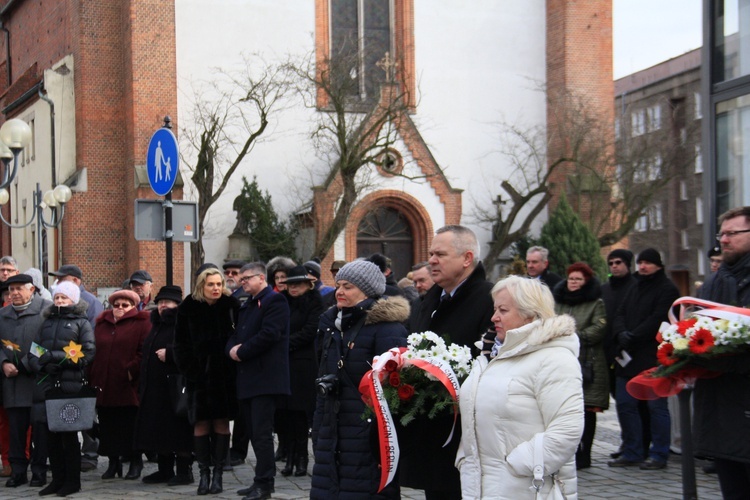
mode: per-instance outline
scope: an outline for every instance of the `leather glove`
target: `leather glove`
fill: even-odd
[[[43,367],[43,371],[48,374],[55,375],[62,371],[62,367],[59,364],[55,363],[48,363]]]
[[[628,331],[622,331],[617,334],[617,341],[619,346],[623,349],[627,350],[633,343],[634,337],[632,333]]]
[[[48,351],[47,350],[39,359],[39,364],[43,366],[51,362],[52,360],[52,354]]]

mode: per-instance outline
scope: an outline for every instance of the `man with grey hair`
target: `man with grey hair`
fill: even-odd
[[[547,285],[550,289],[554,289],[555,285],[563,279],[558,275],[548,270],[549,264],[548,260],[549,252],[546,248],[539,246],[532,246],[527,250],[526,257],[527,274],[531,278],[538,279]]]
[[[417,264],[412,267],[412,280],[416,289],[422,298],[434,284],[431,274],[429,263],[425,261]]]
[[[432,331],[442,336],[446,341],[470,347],[475,357],[480,351],[474,344],[485,337],[491,347],[495,334],[491,319],[493,312],[493,301],[490,294],[493,285],[486,280],[485,270],[479,259],[479,247],[476,236],[468,227],[457,225],[449,225],[437,230],[430,247],[428,264],[434,285],[424,295],[418,314],[410,322],[410,332]],[[457,427],[450,443],[444,447],[435,436],[448,436],[454,420],[450,417],[446,419],[425,420],[410,426],[401,449],[400,473],[401,485],[425,490],[426,500],[461,498],[460,480],[454,462],[461,435]]]
[[[9,348],[0,349],[0,363],[4,376],[2,380],[3,402],[10,426],[10,462],[12,469],[12,474],[5,487],[16,487],[28,483],[27,470],[30,462],[32,473],[31,486],[43,486],[46,482],[47,461],[46,424],[32,421],[31,412],[35,382],[35,375],[31,370],[27,357],[33,341],[36,337],[44,320],[42,311],[53,304],[37,294],[31,277],[22,273],[7,279],[11,304],[0,309],[0,338]],[[26,455],[27,434],[30,427],[32,431],[33,448],[30,459]]]

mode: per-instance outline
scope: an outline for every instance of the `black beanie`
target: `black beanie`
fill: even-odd
[[[661,257],[658,251],[652,248],[647,248],[639,253],[637,258],[637,262],[644,261],[651,263],[663,268],[664,266],[662,262]]]
[[[626,249],[614,249],[607,257],[607,262],[614,258],[618,258],[622,259],[628,268],[629,270],[632,265],[633,253]]]

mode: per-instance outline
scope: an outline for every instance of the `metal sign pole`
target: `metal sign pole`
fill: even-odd
[[[173,240],[172,217],[172,194],[171,191],[165,195],[164,209],[165,219],[165,231],[166,253],[166,284],[170,286],[173,284],[173,246],[172,244]]]

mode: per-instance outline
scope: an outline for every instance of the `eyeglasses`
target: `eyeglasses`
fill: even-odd
[[[240,283],[244,283],[255,277],[262,275],[260,273],[258,274],[253,274],[248,276],[244,276],[239,279]]]
[[[224,273],[226,275],[237,276],[241,273],[237,270],[225,270]]]
[[[129,303],[116,303],[111,306],[115,309],[126,309],[132,307],[134,307]]]
[[[746,230],[728,231],[720,232],[715,235],[717,240],[719,240],[723,237],[725,236],[729,238],[731,238],[737,235],[737,234],[746,233],[750,232],[750,229],[744,229]]]
[[[609,261],[608,264],[609,266],[618,265],[622,264],[623,262],[623,261],[618,259],[618,260]]]
[[[12,273],[16,271],[16,269],[12,268],[0,268],[0,273],[6,274],[7,273]]]

